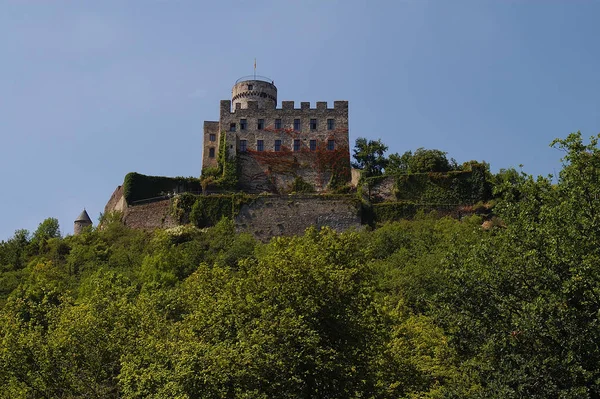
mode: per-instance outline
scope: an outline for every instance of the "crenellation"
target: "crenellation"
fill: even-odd
[[[343,100],[338,100],[334,101],[334,110],[348,110],[348,101]]]
[[[324,191],[333,177],[332,168],[345,171],[341,182],[350,181],[350,162],[348,132],[348,101],[335,101],[333,108],[328,108],[327,101],[317,101],[315,108],[311,108],[311,102],[300,102],[300,108],[295,108],[295,101],[281,101],[281,108],[275,107],[276,103],[264,100],[276,96],[276,89],[272,82],[249,80],[238,81],[232,91],[232,101],[222,100],[218,128],[220,134],[225,134],[225,139],[216,143],[214,151],[208,147],[213,145],[207,141],[210,136],[204,135],[204,154],[211,152],[218,154],[220,142],[224,142],[227,147],[227,157],[238,161],[238,182],[241,189],[251,192],[267,191],[280,193],[288,191],[295,179],[299,178],[313,186],[316,191]],[[217,166],[217,161],[203,155],[203,166]],[[322,164],[329,161],[332,165]],[[340,183],[340,178],[336,178],[336,182]],[[268,91],[260,91],[261,87]],[[230,109],[234,103],[234,111]]]
[[[231,100],[221,100],[220,103],[220,114],[222,115],[225,113],[231,113]]]

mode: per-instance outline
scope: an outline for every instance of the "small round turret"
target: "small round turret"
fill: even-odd
[[[274,81],[269,78],[261,76],[246,76],[237,80],[232,90],[232,99],[233,109],[236,109],[236,104],[240,104],[242,108],[248,108],[248,101],[253,101],[257,102],[259,108],[273,109],[276,108],[277,102],[277,89],[274,83]]]
[[[83,231],[87,226],[91,226],[93,224],[87,212],[84,207],[84,209],[82,212],[74,222],[74,235],[77,235],[82,233]]]

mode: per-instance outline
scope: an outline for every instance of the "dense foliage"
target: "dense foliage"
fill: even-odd
[[[32,234],[21,230],[0,246],[0,398],[573,398],[600,397],[600,156],[596,137],[586,146],[578,133],[552,143],[566,154],[558,183],[505,170],[495,177],[499,226],[484,230],[479,216],[459,220],[423,214],[414,220],[380,225],[375,230],[343,233],[310,229],[302,237],[280,237],[262,245],[246,234],[235,234],[232,223],[225,219],[206,230],[188,226],[150,233],[128,229],[116,222],[107,222],[104,228],[62,238],[55,220],[48,219]]]
[[[201,190],[200,180],[192,177],[180,177],[148,176],[134,172],[130,172],[125,177],[123,187],[125,199],[130,204],[140,201],[162,196],[169,194],[180,192],[194,192],[199,193]]]

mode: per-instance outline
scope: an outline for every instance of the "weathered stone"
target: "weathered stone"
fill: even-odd
[[[292,182],[298,177],[313,186],[316,191],[322,191],[327,188],[333,174],[342,175],[342,184],[350,182],[350,163],[348,129],[348,101],[335,101],[333,108],[328,108],[327,102],[316,102],[316,108],[310,108],[310,103],[302,101],[300,109],[294,108],[294,101],[282,101],[282,108],[276,108],[277,100],[277,89],[272,82],[251,79],[236,83],[232,91],[232,101],[221,100],[219,122],[205,122],[204,127],[203,168],[217,166],[216,156],[219,152],[220,136],[224,134],[228,157],[238,159],[238,180],[240,189],[249,192],[273,192],[286,193],[290,191]],[[217,141],[209,141],[212,136]],[[258,148],[261,141],[263,148]]]

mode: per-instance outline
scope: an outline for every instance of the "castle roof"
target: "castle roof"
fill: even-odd
[[[92,222],[86,210],[84,209],[74,222],[86,222],[92,224]]]

